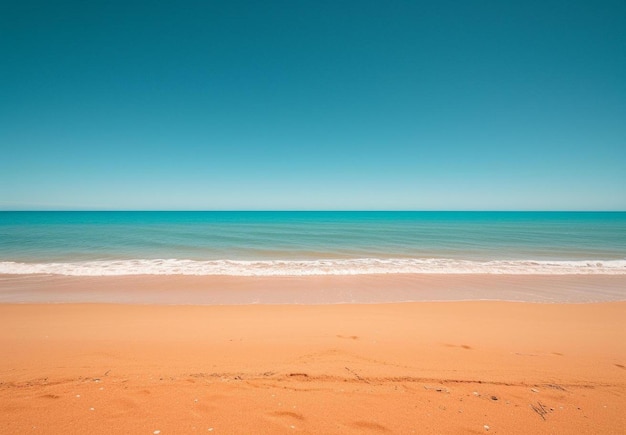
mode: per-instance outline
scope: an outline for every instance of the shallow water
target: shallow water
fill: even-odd
[[[37,273],[87,276],[145,274],[262,276],[379,274],[383,273],[484,273],[507,274],[626,274],[626,213],[572,212],[0,212],[0,274],[30,274]]]

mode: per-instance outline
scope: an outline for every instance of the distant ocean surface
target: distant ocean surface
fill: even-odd
[[[620,212],[0,212],[0,274],[39,274],[77,276],[154,275],[285,276],[321,275],[409,274],[585,274],[626,275],[626,213]]]

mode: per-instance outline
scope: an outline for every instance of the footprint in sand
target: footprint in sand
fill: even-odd
[[[351,426],[357,429],[362,432],[365,431],[369,431],[381,433],[382,432],[392,432],[388,428],[380,424],[374,422],[362,421],[358,421],[351,423]]]
[[[474,349],[470,346],[465,344],[460,345],[450,344],[444,344],[444,346],[449,347],[456,347],[461,348],[466,350],[470,350]]]
[[[291,429],[295,429],[303,423],[306,419],[302,414],[290,411],[274,411],[266,414],[266,419],[274,422],[284,427],[287,427]]]
[[[302,421],[305,420],[304,416],[301,414],[295,412],[287,411],[276,411],[269,414],[271,415],[279,417],[287,417]]]

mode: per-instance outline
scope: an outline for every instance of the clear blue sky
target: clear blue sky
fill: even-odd
[[[609,209],[626,209],[626,1],[319,1],[23,1],[0,1],[0,209]]]

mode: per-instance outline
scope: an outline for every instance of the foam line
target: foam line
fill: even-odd
[[[204,261],[181,259],[144,259],[51,263],[0,262],[0,274],[47,274],[72,276],[165,275],[270,276],[362,275],[373,274],[463,274],[564,275],[578,274],[591,275],[626,275],[626,260],[547,261],[543,260],[509,260],[475,261],[454,259],[402,258],[379,259],[374,258],[354,259],[284,260],[245,261],[235,260],[216,260]]]

